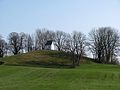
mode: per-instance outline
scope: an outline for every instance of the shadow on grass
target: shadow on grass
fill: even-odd
[[[0,61],[0,65],[3,65],[5,63],[2,61]]]
[[[69,65],[67,64],[61,64],[50,62],[52,63],[48,63],[36,61],[27,61],[29,62],[24,62],[17,64],[6,64],[4,65],[13,66],[23,66],[32,67],[36,67],[49,68],[55,68],[58,69],[56,68],[61,69],[69,69],[74,67],[70,64]]]

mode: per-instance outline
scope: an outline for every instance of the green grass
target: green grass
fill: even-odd
[[[5,65],[12,65],[17,66],[15,65],[20,66],[35,66],[50,67],[71,67],[72,63],[72,56],[69,54],[65,52],[59,51],[39,50],[41,51],[33,51],[28,53],[22,54],[20,54],[12,56],[1,58],[0,57],[0,61],[3,61]],[[93,63],[92,61],[87,58],[88,59],[84,58],[82,60],[81,58],[81,63],[86,63],[84,64],[89,63]]]
[[[62,67],[58,65],[68,65],[72,63],[71,56],[68,54],[64,52],[52,51],[33,51],[33,52],[22,54],[17,55],[3,58],[0,58],[0,61],[2,61],[5,63],[2,65],[0,65],[0,90],[120,90],[120,66],[114,65],[109,65],[99,64],[93,63],[91,59],[87,58],[83,58],[81,61],[81,65],[75,68],[65,68],[62,66],[64,68],[57,68],[57,66]],[[46,66],[50,66],[47,64],[51,64],[55,67],[54,68],[43,68],[45,67],[41,66],[42,64]]]
[[[1,58],[0,57],[0,61],[3,61],[5,65],[21,65],[28,66],[32,66],[47,65],[45,66],[50,65],[71,65],[72,63],[71,56],[68,54],[64,52],[60,51],[48,51],[42,50],[44,51],[40,50],[42,51],[35,51],[23,54],[20,54],[12,56]]]
[[[50,68],[35,67],[19,66],[13,66],[1,65],[0,68],[0,90],[120,90],[120,66],[112,65],[93,64],[81,64],[80,67],[78,67],[74,69],[68,69]]]

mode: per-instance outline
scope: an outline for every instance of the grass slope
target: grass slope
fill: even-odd
[[[0,90],[120,90],[120,66],[113,65],[109,65],[91,64],[82,64],[81,66],[74,69],[69,69],[47,68],[35,67],[17,66],[11,66],[1,65],[0,68]]]
[[[42,50],[44,51],[40,50],[42,51],[35,51],[23,54],[13,55],[15,56],[5,57],[0,59],[1,60],[6,63],[3,64],[10,65],[25,65],[32,66],[47,65],[68,65],[72,63],[70,55],[67,54],[67,53],[60,51],[48,51]]]
[[[35,51],[23,54],[20,54],[12,56],[1,58],[0,57],[0,61],[3,61],[5,65],[17,65],[32,66],[41,66],[41,65],[45,67],[53,66],[58,67],[65,66],[69,65],[68,66],[72,65],[72,57],[67,53],[60,51],[52,51],[42,50],[40,51]],[[84,63],[90,63],[91,61],[87,59],[88,60],[83,60],[83,58],[81,62]]]

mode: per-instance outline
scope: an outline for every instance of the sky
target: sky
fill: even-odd
[[[114,28],[118,30],[120,30],[120,0],[0,0],[0,34],[4,37],[6,38],[7,37],[9,33],[14,32],[19,32],[17,33],[24,32],[30,34],[35,33],[36,29],[40,29],[44,28],[55,31],[58,30],[59,30],[70,33],[75,30],[78,31],[79,31],[85,34],[89,33],[93,28],[103,27],[107,27],[109,26]]]

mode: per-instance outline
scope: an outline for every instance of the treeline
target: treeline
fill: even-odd
[[[73,65],[79,65],[82,56],[86,55],[86,47],[88,52],[89,49],[93,55],[96,62],[103,63],[114,63],[116,60],[116,56],[118,56],[119,49],[120,45],[120,39],[119,32],[113,28],[109,27],[100,27],[102,28],[95,29],[90,32],[88,37],[87,37],[81,32],[73,31],[72,34],[67,33],[62,31],[57,31],[55,32],[51,30],[43,29],[37,29],[34,35],[30,35],[23,32],[19,33],[15,32],[11,32],[8,36],[8,42],[6,42],[0,35],[0,57],[6,56],[9,51],[15,55],[19,53],[28,52],[35,50],[44,50],[46,42],[50,40],[53,40],[58,49],[58,51],[63,51],[67,52],[71,54],[73,58]]]

